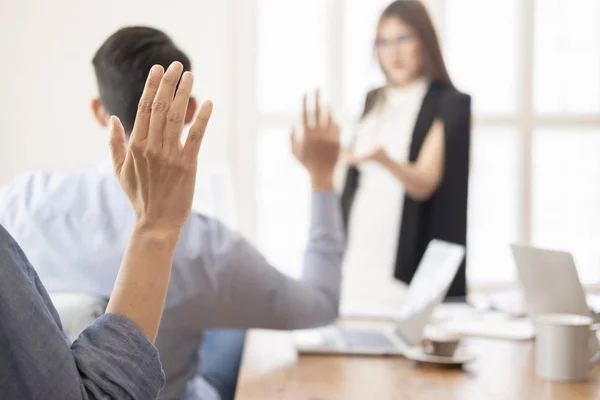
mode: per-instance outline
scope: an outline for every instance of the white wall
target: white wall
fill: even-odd
[[[230,163],[229,145],[233,107],[232,93],[233,33],[231,10],[233,0],[172,0],[168,2],[155,0],[53,0],[0,0],[0,185],[6,183],[14,175],[25,170],[38,168],[69,169],[94,166],[108,156],[106,133],[96,126],[89,110],[89,102],[96,92],[91,61],[94,52],[111,33],[125,25],[142,24],[165,30],[192,59],[196,80],[194,94],[201,99],[210,98],[216,105],[201,157],[202,164]]]

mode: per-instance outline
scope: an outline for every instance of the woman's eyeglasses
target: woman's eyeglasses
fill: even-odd
[[[376,39],[375,44],[376,48],[384,50],[394,47],[400,47],[408,42],[412,39],[412,35],[400,35],[395,38],[391,39],[384,39],[380,38]]]

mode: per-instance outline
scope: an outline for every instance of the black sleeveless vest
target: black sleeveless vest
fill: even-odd
[[[439,239],[466,246],[467,228],[467,209],[471,119],[471,96],[458,92],[455,88],[432,82],[424,99],[414,127],[409,155],[410,162],[415,162],[426,137],[435,119],[444,121],[445,150],[444,163],[444,176],[439,187],[432,197],[424,201],[417,201],[406,195],[404,201],[396,258],[394,277],[404,282],[410,283],[429,242],[433,239]],[[360,168],[350,167],[347,172],[342,198],[343,219],[347,231],[349,217],[355,193],[360,183]],[[448,297],[466,297],[466,261],[463,261],[449,290]],[[363,117],[371,111],[377,102],[382,89],[377,89],[368,93],[365,103]]]

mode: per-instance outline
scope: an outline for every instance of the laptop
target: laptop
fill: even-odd
[[[405,302],[399,311],[396,323],[388,329],[348,329],[335,326],[294,332],[294,341],[299,354],[337,354],[360,355],[402,355],[413,346],[417,346],[422,338],[425,327],[429,322],[435,308],[443,301],[465,255],[465,250],[464,246],[439,240],[432,240],[429,244],[408,289]]]
[[[531,246],[513,244],[511,248],[518,272],[519,279],[523,290],[527,314],[533,321],[539,314],[550,313],[566,313],[582,315],[592,317],[592,313],[588,305],[585,292],[578,275],[574,260],[571,254],[566,252],[536,248]]]
[[[533,321],[540,315],[546,313],[564,313],[588,316],[598,320],[598,315],[591,311],[587,301],[585,292],[578,275],[574,259],[570,253],[561,251],[541,249],[526,245],[513,244],[511,248],[517,267],[519,278],[523,289],[528,317]],[[596,353],[600,348],[598,341],[594,336],[590,341],[591,352]]]

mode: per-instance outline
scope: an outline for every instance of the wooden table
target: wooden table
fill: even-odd
[[[254,330],[248,336],[238,386],[237,400],[390,400],[394,399],[411,400],[450,400],[454,399],[483,400],[600,400],[600,366],[593,369],[588,382],[567,384],[553,383],[538,379],[535,375],[535,358],[533,342],[518,342],[478,339],[467,339],[466,344],[477,356],[477,360],[461,369],[428,366],[401,358],[333,356],[297,356],[290,333]]]

